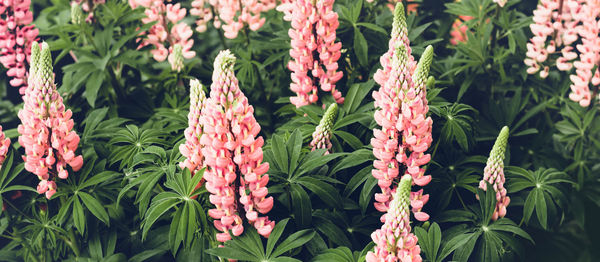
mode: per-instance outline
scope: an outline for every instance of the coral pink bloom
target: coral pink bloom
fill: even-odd
[[[25,91],[23,108],[18,114],[22,124],[18,126],[19,142],[25,149],[24,161],[26,170],[35,174],[41,181],[37,188],[40,194],[45,193],[48,199],[56,192],[56,184],[53,180],[57,177],[65,180],[68,176],[67,165],[71,167],[73,171],[78,171],[83,165],[83,156],[75,154],[80,139],[73,129],[72,111],[66,109],[62,99],[55,86],[51,54],[47,44],[43,42],[41,52],[38,44],[34,42],[31,49],[31,66],[29,74],[29,86]]]
[[[145,39],[140,40],[139,48],[150,45],[155,47],[150,51],[156,61],[163,62],[174,53],[174,46],[178,44],[183,47],[183,57],[189,59],[195,57],[195,52],[191,50],[194,42],[191,38],[193,32],[189,26],[181,21],[186,16],[187,10],[178,4],[166,4],[161,0],[130,0],[129,3],[132,8],[140,6],[144,8],[146,17],[142,19],[142,23],[148,23],[157,22],[147,31]]]
[[[261,18],[261,13],[266,12],[274,8],[276,4],[276,0],[211,0],[207,1],[203,0],[195,0],[190,4],[192,5],[191,14],[199,17],[196,23],[197,26],[196,31],[203,32],[206,30],[208,21],[214,18],[214,27],[223,29],[225,37],[232,39],[237,37],[240,30],[247,26],[247,28],[253,31],[260,29],[265,22],[265,18]]]
[[[425,186],[430,182],[431,176],[425,174],[423,166],[429,162],[431,156],[424,152],[430,147],[432,140],[431,130],[432,120],[427,116],[428,110],[426,95],[425,79],[427,78],[434,50],[428,46],[417,66],[411,55],[407,35],[403,6],[398,3],[395,12],[390,48],[380,59],[383,69],[379,69],[375,75],[376,82],[380,84],[382,88],[372,93],[375,100],[376,111],[374,117],[381,129],[374,129],[374,138],[370,139],[373,147],[373,153],[376,158],[372,175],[377,178],[381,192],[375,195],[375,208],[383,213],[388,209],[394,190],[393,186],[399,175],[400,165],[404,166],[405,175],[410,175],[414,183],[419,186]],[[422,190],[412,195],[415,215],[418,220],[427,220],[429,216],[421,211],[423,206],[427,201],[429,195],[423,195]]]
[[[418,239],[415,235],[411,233],[409,202],[410,204],[411,175],[404,175],[400,181],[397,189],[393,196],[386,214],[385,215],[385,221],[382,227],[371,234],[372,239],[376,245],[373,251],[369,251],[366,256],[366,262],[392,261],[405,262],[421,262],[420,248],[417,243]]]
[[[179,163],[181,168],[188,168],[193,176],[204,167],[202,151],[200,141],[203,131],[203,127],[200,121],[203,106],[206,99],[202,86],[197,79],[193,79],[190,83],[190,111],[188,115],[188,126],[184,131],[186,142],[180,145],[179,149],[181,153],[185,158],[185,161]]]
[[[29,25],[33,20],[33,15],[30,10],[30,0],[13,0],[9,1],[0,1],[0,62],[4,67],[8,69],[7,74],[11,79],[9,82],[11,86],[20,87],[19,92],[23,95],[27,86],[27,69],[30,59],[30,47],[32,42],[35,41],[38,35],[38,30],[33,25]]]
[[[338,16],[333,10],[334,0],[320,0],[316,1],[301,0],[281,4],[277,9],[286,14],[284,19],[291,20],[291,27],[288,33],[291,39],[291,48],[290,53],[291,59],[287,67],[292,71],[291,76],[292,82],[289,88],[297,94],[289,99],[298,108],[318,101],[318,82],[322,91],[330,92],[337,103],[343,103],[344,99],[340,91],[335,88],[335,83],[343,77],[343,73],[338,70],[338,61],[341,55],[341,42],[335,42],[336,36],[336,30],[339,25]]]
[[[490,153],[484,172],[484,177],[480,182],[479,187],[485,191],[487,190],[487,183],[493,186],[493,189],[496,193],[496,197],[497,203],[492,217],[493,221],[503,217],[506,215],[506,208],[510,202],[510,198],[507,196],[507,192],[504,187],[505,179],[503,171],[504,163],[505,151],[509,134],[509,130],[507,126],[503,127],[498,136]]]
[[[224,232],[217,234],[218,241],[224,242],[230,239],[229,230],[236,236],[240,235],[243,231],[242,217],[238,213],[239,204],[244,208],[246,220],[257,229],[259,234],[268,237],[275,224],[266,217],[259,217],[259,214],[267,214],[273,206],[273,197],[267,197],[268,191],[266,187],[270,177],[266,174],[270,164],[262,162],[263,158],[262,148],[264,141],[262,137],[257,137],[260,127],[255,118],[253,107],[248,104],[248,100],[239,88],[237,79],[234,74],[235,57],[227,50],[221,52],[215,60],[210,96],[204,103],[200,122],[203,126],[203,133],[200,139],[202,147],[202,153],[205,158],[204,163],[207,167],[204,177],[206,181],[206,188],[210,194],[210,202],[215,205],[214,209],[209,210],[209,215],[215,219],[214,224],[217,230]]]
[[[570,71],[575,67],[575,72],[570,75],[571,85],[571,91],[569,98],[583,106],[589,106],[592,100],[592,90],[597,90],[600,83],[600,71],[591,71],[600,64],[600,37],[599,33],[600,11],[600,2],[593,0],[541,0],[533,14],[534,23],[530,25],[533,36],[527,46],[527,58],[523,62],[528,66],[527,73],[534,74],[538,72],[541,78],[546,78],[549,74],[550,66],[555,65],[561,71]]]
[[[450,33],[451,37],[450,42],[452,45],[456,45],[460,42],[466,42],[467,40],[467,36],[466,32],[469,28],[463,23],[465,22],[473,19],[473,17],[469,16],[459,16],[454,22],[452,26],[452,29]]]
[[[2,126],[0,124],[0,168],[2,167],[2,163],[5,161],[10,145],[11,142],[9,138],[5,137],[5,135],[2,130]]]

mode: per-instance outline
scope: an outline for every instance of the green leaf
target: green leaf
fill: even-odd
[[[72,197],[76,199],[73,202],[73,217],[75,226],[82,236],[84,234],[86,221],[85,215],[81,204],[77,198],[77,195]]]
[[[90,105],[93,108],[98,95],[98,92],[103,82],[104,78],[104,72],[102,71],[96,71],[91,74],[91,75],[86,82],[86,90],[84,95],[87,101]]]
[[[278,222],[277,223],[273,229],[268,239],[266,247],[266,256],[269,258],[275,246],[282,234],[289,220],[289,217]]]
[[[215,248],[206,250],[205,252],[212,255],[223,258],[239,260],[244,261],[248,261],[248,259],[253,257],[252,255],[240,249],[233,248],[229,247],[221,247],[219,248]]]
[[[307,227],[311,224],[312,216],[312,208],[310,199],[308,195],[304,189],[300,186],[292,183],[290,186],[290,193],[292,204],[291,208],[293,211],[294,217],[297,223],[302,227]]]
[[[91,213],[107,225],[109,225],[109,218],[108,214],[104,208],[100,203],[100,202],[90,195],[84,192],[80,191],[77,193],[85,205]]]
[[[335,207],[339,206],[342,202],[341,197],[339,194],[337,189],[329,184],[308,176],[304,176],[296,180],[297,183],[305,187],[311,191],[319,197],[325,203],[331,207]]]
[[[364,67],[368,66],[368,45],[366,40],[363,35],[358,28],[354,27],[354,50],[355,54],[358,59],[359,63]]]
[[[299,247],[303,245],[309,241],[314,237],[315,233],[314,231],[309,229],[305,229],[297,232],[291,235],[286,239],[282,242],[279,245],[274,251],[272,255],[274,257],[280,256],[282,254],[292,249]]]

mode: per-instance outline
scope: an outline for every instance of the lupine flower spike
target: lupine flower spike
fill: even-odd
[[[503,173],[504,165],[505,151],[509,134],[509,127],[503,127],[498,136],[490,153],[484,172],[484,176],[478,186],[485,191],[487,190],[487,183],[491,184],[496,194],[497,203],[493,214],[492,219],[496,220],[505,216],[507,211],[506,207],[510,204],[510,199],[507,195],[507,191],[504,186],[505,180],[504,171]]]
[[[334,0],[301,0],[282,3],[277,9],[285,13],[284,19],[291,20],[291,27],[288,33],[291,38],[291,46],[290,53],[291,59],[287,67],[292,71],[291,76],[292,81],[290,88],[297,95],[290,98],[290,102],[298,107],[318,102],[318,83],[322,91],[330,92],[337,103],[343,103],[344,99],[340,91],[335,89],[335,83],[343,77],[343,72],[339,71],[337,62],[341,55],[341,42],[335,42],[336,36],[336,30],[339,25],[338,14],[333,11]]]
[[[371,236],[375,244],[374,251],[369,251],[366,256],[366,262],[377,262],[381,261],[392,262],[418,262],[422,261],[420,254],[420,246],[417,244],[418,240],[416,236],[411,233],[409,203],[410,205],[410,194],[412,179],[410,175],[404,175],[401,180],[385,215],[385,222],[382,227],[371,234]]]
[[[380,84],[381,88],[373,93],[377,110],[374,116],[381,129],[374,129],[374,136],[371,140],[375,157],[373,175],[377,180],[382,192],[375,195],[376,202],[374,207],[381,212],[387,211],[400,170],[400,165],[404,165],[405,174],[411,175],[415,184],[419,186],[425,186],[430,182],[431,176],[425,174],[423,166],[429,162],[431,156],[425,153],[430,146],[432,141],[431,130],[433,121],[427,116],[428,110],[425,85],[433,55],[433,50],[431,46],[427,47],[417,66],[410,54],[402,3],[396,6],[390,47],[389,51],[380,58],[383,69],[379,69],[375,75],[376,82]],[[411,194],[411,204],[416,218],[421,221],[428,220],[429,216],[421,210],[429,199],[429,195],[423,195],[422,189]],[[382,223],[386,216],[381,216]]]
[[[170,64],[173,71],[180,72],[184,67],[183,47],[179,44],[175,44],[173,48],[173,52],[169,53],[168,60]]]
[[[571,91],[569,98],[583,106],[589,106],[593,98],[590,89],[590,83],[596,92],[600,85],[600,71],[598,67],[600,59],[600,36],[598,32],[598,25],[600,18],[600,2],[583,0],[541,0],[533,14],[534,23],[530,25],[533,36],[527,46],[527,57],[523,62],[528,66],[527,73],[532,74],[539,73],[540,78],[546,78],[549,74],[549,67],[555,65],[559,71],[570,71],[574,66],[575,72],[570,75],[571,85]]]
[[[253,107],[248,104],[248,100],[239,88],[237,79],[234,74],[235,58],[228,49],[219,53],[215,61],[210,96],[206,101],[202,113],[201,122],[204,130],[200,140],[207,170],[205,171],[206,187],[207,191],[211,193],[210,202],[216,206],[207,213],[214,219],[215,228],[224,233],[218,233],[216,237],[218,241],[223,242],[230,240],[229,229],[233,235],[238,236],[244,231],[241,214],[245,213],[246,220],[255,227],[260,235],[268,237],[276,223],[258,215],[267,213],[273,208],[273,197],[267,197],[268,191],[266,187],[270,177],[266,174],[270,164],[262,162],[263,158],[262,148],[264,141],[262,137],[255,138],[260,131],[260,127],[255,118]]]
[[[197,79],[193,79],[190,83],[190,110],[188,116],[188,126],[184,131],[186,142],[180,145],[179,149],[181,153],[186,159],[179,164],[182,169],[187,167],[190,171],[192,175],[195,175],[198,171],[204,167],[204,158],[202,154],[200,140],[203,133],[203,127],[201,121],[201,117],[202,109],[206,99],[203,87]]]
[[[312,135],[313,139],[310,144],[312,151],[319,149],[326,148],[327,150],[324,154],[328,154],[331,149],[332,145],[330,140],[332,135],[332,130],[335,119],[337,115],[338,106],[335,102],[329,106],[319,124],[316,128]]]
[[[261,13],[266,12],[274,8],[276,4],[276,0],[247,0],[235,1],[229,0],[225,1],[205,0],[194,0],[191,4],[193,8],[190,11],[191,14],[199,17],[196,23],[198,32],[204,32],[207,28],[206,24],[214,17],[214,24],[215,28],[222,28],[224,31],[224,36],[230,39],[236,38],[240,30],[247,26],[250,30],[255,31],[262,27],[265,22],[265,18],[261,18]]]
[[[49,200],[56,191],[56,177],[65,180],[68,176],[67,165],[71,166],[73,171],[77,171],[83,166],[83,159],[81,155],[77,156],[75,154],[80,138],[72,129],[74,124],[71,110],[66,110],[62,98],[59,94],[54,83],[51,53],[47,44],[43,43],[40,51],[38,44],[34,42],[32,46],[32,65],[30,70],[29,85],[25,92],[23,109],[18,114],[22,124],[18,126],[19,142],[25,149],[24,161],[26,170],[35,174],[40,180],[37,190],[40,195],[44,193]]]
[[[2,165],[6,158],[9,148],[11,142],[9,138],[5,137],[5,135],[2,130],[2,126],[0,124],[0,167],[1,169]]]
[[[181,47],[181,53],[183,57],[188,59],[193,58],[196,54],[191,49],[195,41],[191,37],[193,33],[192,29],[182,21],[186,14],[186,9],[181,7],[181,3],[173,4],[166,4],[161,0],[129,0],[129,4],[133,8],[140,6],[144,7],[146,17],[141,20],[144,24],[156,22],[148,31],[147,38],[142,40],[138,48],[141,48],[148,45],[153,45],[154,49],[150,51],[156,61],[162,62],[169,57],[169,61],[176,61],[176,59],[170,57],[175,51],[175,47],[178,43]]]
[[[38,30],[31,24],[33,20],[33,15],[30,9],[31,0],[12,0],[10,1],[0,1],[0,62],[4,67],[8,69],[7,76],[11,78],[10,85],[14,87],[20,87],[19,92],[24,95],[27,84],[27,68],[30,63],[30,47],[33,41],[35,41],[38,35]]]

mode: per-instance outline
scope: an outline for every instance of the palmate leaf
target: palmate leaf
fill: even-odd
[[[529,223],[534,210],[538,221],[543,228],[547,230],[548,224],[548,209],[557,210],[556,206],[561,207],[567,200],[562,191],[562,184],[575,184],[567,174],[552,168],[548,169],[543,168],[539,169],[534,172],[517,167],[510,166],[505,169],[508,175],[508,192],[513,193],[520,192],[525,190],[531,188],[526,194],[526,198],[523,211],[523,221]]]
[[[421,227],[415,227],[414,231],[418,238],[418,242],[422,250],[422,254],[430,261],[435,262],[442,261],[455,250],[466,243],[469,239],[469,235],[465,234],[458,234],[450,239],[442,240],[442,235],[441,230],[438,224],[434,222],[429,228],[428,231]]]
[[[472,135],[472,125],[474,121],[471,114],[477,114],[477,110],[468,105],[455,103],[450,106],[441,107],[440,115],[445,121],[442,128],[441,135],[442,140],[446,142],[456,142],[465,151],[469,151],[469,145],[473,144]]]
[[[266,250],[260,237],[252,225],[245,228],[244,234],[231,240],[226,242],[224,247],[215,248],[207,250],[206,253],[222,258],[231,259],[236,259],[242,261],[255,261],[260,262],[265,261],[301,261],[290,257],[282,255],[290,251],[301,247],[309,241],[315,236],[315,232],[309,229],[301,230],[290,235],[285,240],[280,241],[289,219],[284,219],[277,223],[268,239],[267,243]]]
[[[142,224],[142,241],[146,238],[147,234],[150,229],[159,219],[173,208],[177,209],[170,223],[169,238],[169,245],[173,254],[177,254],[178,249],[182,243],[186,249],[191,247],[198,231],[202,232],[207,230],[208,221],[204,210],[198,201],[192,198],[198,195],[200,191],[196,187],[200,182],[202,178],[204,170],[198,172],[192,177],[190,171],[186,168],[182,173],[167,174],[167,181],[164,186],[173,191],[167,191],[160,193],[153,198],[149,208],[144,217]]]
[[[154,144],[159,145],[167,145],[163,139],[163,134],[160,130],[150,129],[145,129],[141,130],[136,126],[127,124],[126,129],[122,129],[114,134],[114,137],[109,142],[113,147],[110,159],[110,163],[111,165],[117,162],[121,162],[119,168],[130,167],[133,161],[134,156],[145,149],[147,147]]]
[[[511,233],[523,239],[530,240],[533,244],[533,239],[523,230],[517,226],[514,222],[507,218],[501,218],[495,221],[491,220],[492,215],[496,204],[495,192],[491,190],[484,191],[478,188],[477,193],[480,199],[478,204],[473,206],[469,206],[469,211],[459,210],[446,211],[445,219],[438,219],[442,221],[467,222],[453,227],[448,230],[451,234],[447,237],[457,246],[453,256],[453,260],[460,261],[466,261],[472,259],[476,261],[499,261],[506,251],[507,247],[517,246],[516,241],[519,240],[512,237],[508,237],[505,233]],[[443,254],[446,255],[451,252],[445,249]],[[521,250],[513,248],[517,253]],[[487,188],[493,188],[489,183]]]

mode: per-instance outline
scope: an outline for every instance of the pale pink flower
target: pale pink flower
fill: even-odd
[[[498,6],[503,7],[504,7],[504,6],[508,0],[493,0],[494,2],[498,4]]]
[[[214,224],[217,230],[224,232],[217,234],[217,241],[224,242],[230,240],[229,229],[236,237],[244,231],[242,219],[238,212],[238,205],[242,205],[249,223],[253,225],[262,236],[268,237],[274,226],[274,222],[269,221],[267,217],[259,217],[259,214],[264,214],[269,212],[273,206],[273,197],[267,197],[268,191],[266,187],[270,177],[266,174],[270,164],[262,162],[263,158],[262,148],[264,141],[262,137],[255,138],[260,131],[260,127],[255,118],[253,107],[248,104],[248,100],[239,88],[233,69],[235,57],[227,50],[221,52],[215,60],[210,96],[205,101],[200,122],[203,126],[203,133],[200,140],[204,162],[207,167],[204,175],[207,191],[211,193],[210,202],[216,206],[208,212],[211,217],[215,219]]]
[[[0,168],[2,167],[2,163],[5,161],[10,145],[11,141],[9,138],[5,137],[5,135],[2,130],[2,126],[0,124]]]
[[[459,16],[454,22],[452,26],[452,29],[450,33],[451,37],[450,42],[452,45],[456,45],[460,42],[466,42],[467,40],[467,36],[466,32],[468,29],[467,25],[464,24],[465,22],[473,19],[473,17],[469,16]]]
[[[78,171],[83,165],[83,156],[75,154],[80,138],[73,130],[72,110],[66,110],[64,103],[54,84],[54,76],[52,66],[52,60],[49,48],[46,43],[42,43],[41,52],[38,44],[34,42],[32,46],[32,64],[29,77],[29,86],[25,91],[23,109],[19,111],[18,115],[21,120],[22,124],[18,126],[19,142],[25,149],[24,161],[26,170],[35,174],[41,181],[37,189],[40,194],[45,193],[48,199],[56,192],[56,184],[53,180],[57,177],[65,180],[68,176],[67,165],[71,166],[73,171]]]
[[[343,77],[343,72],[338,71],[338,61],[341,55],[341,43],[336,41],[336,30],[339,25],[338,16],[333,10],[334,0],[300,0],[282,4],[278,9],[286,14],[285,18],[291,18],[291,27],[288,32],[291,39],[290,60],[287,68],[292,71],[291,76],[292,82],[289,88],[297,94],[289,99],[298,108],[318,101],[318,82],[322,91],[330,92],[337,103],[343,103],[344,99],[340,91],[335,88],[335,83]]]
[[[11,79],[9,82],[11,86],[20,87],[19,92],[23,95],[27,86],[27,68],[30,58],[30,49],[31,43],[37,39],[38,31],[33,25],[29,25],[33,20],[33,15],[30,9],[31,0],[12,0],[10,1],[0,1],[0,62],[4,67],[8,69],[7,74]]]
[[[390,45],[390,50],[380,58],[383,68],[376,72],[375,79],[382,87],[377,91],[373,92],[376,110],[374,117],[381,129],[374,129],[374,138],[370,139],[373,147],[373,153],[376,158],[372,175],[378,179],[378,184],[382,192],[375,195],[375,206],[378,211],[384,212],[388,209],[392,194],[394,190],[393,186],[399,175],[400,165],[404,166],[405,173],[411,176],[414,183],[419,186],[426,186],[431,180],[431,176],[426,175],[423,166],[429,162],[431,156],[425,153],[430,146],[432,141],[431,129],[433,121],[427,115],[428,111],[425,81],[428,75],[434,49],[428,46],[417,66],[411,55],[407,35],[403,6],[399,3],[396,8]],[[422,207],[428,200],[428,195],[423,195],[421,190],[411,196],[414,200],[415,217],[422,221],[428,219],[428,215],[421,211]]]
[[[232,39],[237,37],[240,30],[246,26],[253,31],[260,29],[265,22],[265,18],[261,17],[261,13],[266,12],[274,8],[276,4],[276,0],[193,0],[192,5],[191,14],[200,17],[196,22],[197,26],[196,30],[200,32],[204,32],[208,21],[214,18],[214,27],[223,29],[225,37]],[[213,9],[215,13],[213,15]]]
[[[418,241],[417,237],[411,233],[409,203],[410,205],[411,175],[404,175],[400,181],[397,189],[393,196],[386,214],[383,226],[372,233],[371,237],[376,245],[373,251],[369,251],[366,256],[366,262],[378,262],[382,261],[389,262],[421,262],[420,247],[417,243]]]
[[[507,195],[507,192],[504,186],[505,178],[503,171],[504,167],[504,163],[505,151],[509,134],[509,130],[507,126],[503,127],[498,136],[490,153],[484,172],[484,176],[478,186],[485,191],[487,190],[487,183],[491,184],[496,194],[497,203],[492,217],[493,221],[503,217],[506,215],[506,207],[510,204],[510,199]]]
[[[183,57],[189,59],[195,57],[195,51],[191,51],[194,41],[191,37],[193,32],[189,26],[181,21],[186,16],[187,10],[181,7],[179,3],[175,4],[166,4],[161,0],[130,0],[129,3],[132,8],[141,7],[145,8],[145,13],[146,17],[142,19],[143,23],[157,22],[145,33],[141,33],[147,38],[140,40],[139,48],[152,44],[155,48],[150,51],[155,60],[161,62],[168,58],[174,50],[174,45],[181,44]]]
[[[329,154],[332,146],[331,142],[332,130],[337,113],[338,107],[336,103],[332,103],[329,107],[324,114],[319,124],[315,129],[312,135],[313,139],[310,144],[312,151],[319,149],[328,149],[324,154]]]
[[[192,175],[195,175],[198,171],[204,167],[203,158],[200,141],[203,131],[203,127],[200,121],[203,106],[206,99],[203,87],[197,79],[193,79],[190,83],[190,110],[188,114],[188,126],[184,131],[186,142],[178,147],[180,152],[185,158],[185,161],[179,163],[179,165],[182,169],[187,167],[190,171]]]
[[[527,58],[523,62],[528,66],[527,73],[532,74],[539,72],[541,79],[549,76],[549,68],[555,60],[556,67],[561,71],[570,71],[574,66],[575,72],[570,76],[571,84],[571,92],[569,98],[583,106],[588,106],[592,101],[590,85],[597,91],[600,78],[593,78],[599,71],[592,72],[593,68],[599,66],[600,54],[600,37],[599,33],[600,13],[600,3],[595,0],[541,0],[533,14],[534,24],[529,25],[533,35],[527,46]]]

